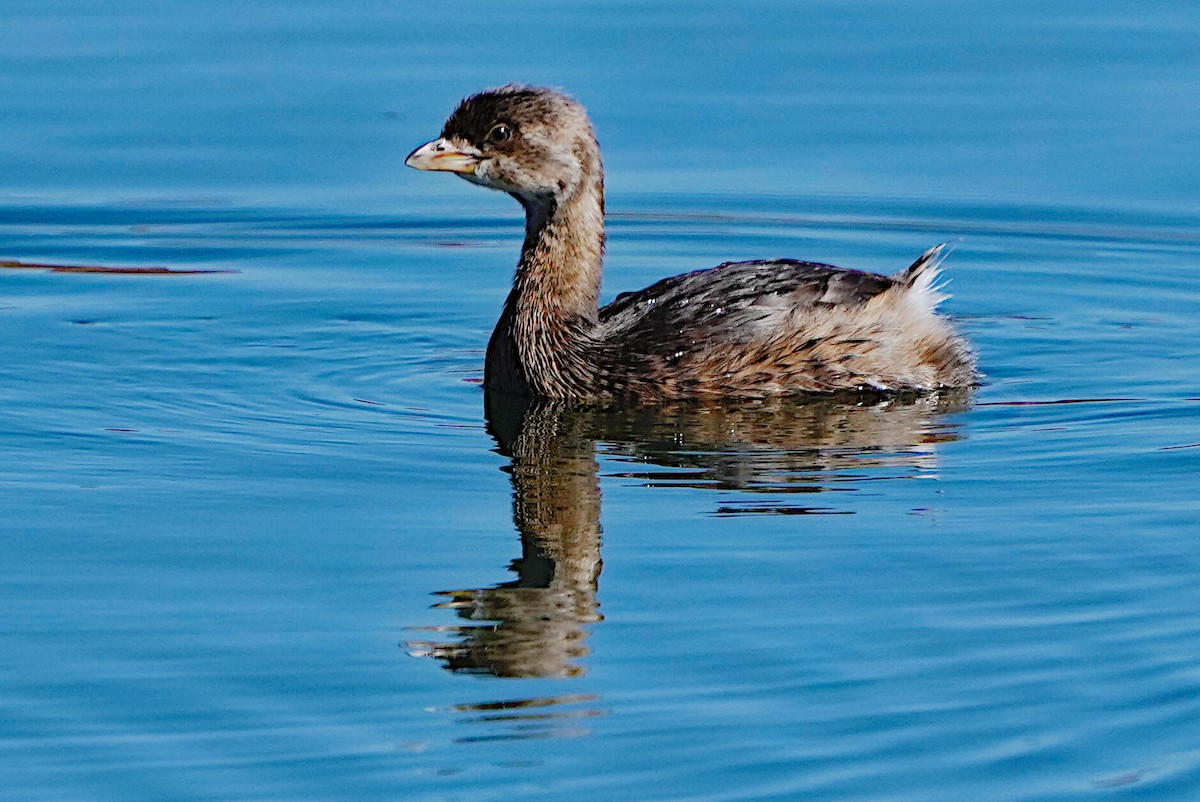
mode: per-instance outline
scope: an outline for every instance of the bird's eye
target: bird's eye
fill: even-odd
[[[486,138],[489,143],[494,144],[502,144],[507,142],[512,139],[513,131],[509,125],[501,123],[494,126],[489,132]]]

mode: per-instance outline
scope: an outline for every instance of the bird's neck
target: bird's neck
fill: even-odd
[[[489,347],[487,369],[489,386],[554,397],[582,397],[590,394],[594,367],[593,355],[604,246],[604,204],[602,179],[596,178],[562,201],[520,199],[526,211],[526,234],[512,289]]]
[[[552,321],[579,318],[591,324],[596,322],[604,246],[604,204],[602,183],[598,180],[580,188],[574,195],[560,202],[549,200],[522,201],[526,211],[526,233],[514,282],[515,296],[521,308],[548,316]]]

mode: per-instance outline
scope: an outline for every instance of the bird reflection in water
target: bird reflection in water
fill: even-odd
[[[646,487],[686,487],[736,492],[723,495],[715,511],[716,515],[759,514],[849,514],[851,510],[837,508],[830,491],[853,491],[864,481],[937,476],[937,444],[958,439],[957,427],[943,416],[966,408],[970,401],[970,390],[956,390],[934,395],[879,396],[870,395],[778,400],[756,404],[690,405],[669,410],[649,407],[628,411],[608,410],[597,420],[604,457],[628,467],[607,473],[607,477],[639,480]]]
[[[635,479],[651,487],[684,486],[736,491],[734,499],[720,502],[717,514],[846,512],[823,500],[831,490],[852,490],[861,481],[934,475],[937,465],[936,444],[957,439],[956,427],[942,416],[966,408],[970,395],[965,391],[935,396],[865,397],[807,400],[780,400],[751,405],[680,404],[668,407],[607,408],[550,401],[523,401],[490,392],[486,404],[488,425],[501,453],[511,458],[514,523],[521,537],[522,555],[509,566],[517,578],[491,587],[441,592],[438,607],[451,608],[468,623],[433,630],[454,635],[450,640],[409,642],[410,653],[438,658],[449,671],[491,674],[500,677],[572,677],[582,675],[588,627],[602,619],[596,593],[602,564],[597,442],[607,463],[629,466],[610,475]]]
[[[453,608],[461,618],[471,622],[452,629],[457,639],[449,642],[410,642],[411,652],[441,659],[449,671],[493,674],[500,677],[569,677],[584,673],[576,661],[587,654],[585,626],[600,620],[596,592],[600,569],[600,495],[594,443],[588,414],[559,402],[530,402],[489,393],[486,404],[489,430],[503,455],[511,458],[514,524],[521,536],[522,554],[509,565],[518,578],[487,588],[442,591],[440,607]]]

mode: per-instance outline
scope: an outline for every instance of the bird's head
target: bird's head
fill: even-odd
[[[588,115],[580,104],[555,89],[510,85],[485,91],[464,99],[446,121],[439,137],[415,149],[407,158],[405,164],[419,170],[452,172],[473,183],[510,193],[525,205],[560,204],[574,196],[587,182],[601,179],[600,153]]]

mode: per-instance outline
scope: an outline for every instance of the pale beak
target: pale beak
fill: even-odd
[[[409,154],[404,163],[408,166],[419,170],[432,171],[446,171],[463,174],[473,174],[482,154],[477,150],[467,145],[454,144],[445,138],[438,138],[419,147]]]

